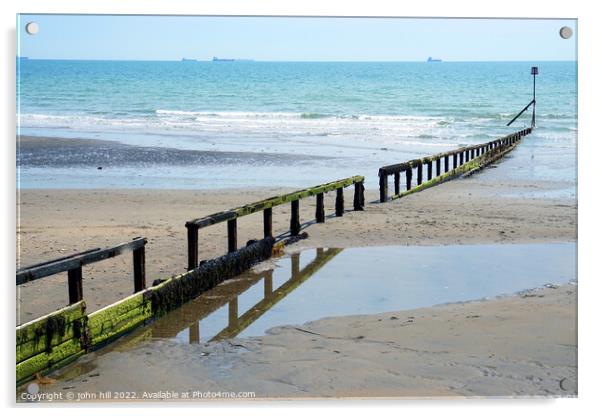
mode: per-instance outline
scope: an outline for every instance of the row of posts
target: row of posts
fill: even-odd
[[[423,184],[423,167],[425,163],[427,167],[427,182],[433,179],[433,172],[436,178],[442,174],[441,158],[443,160],[443,172],[446,173],[450,171],[450,158],[451,160],[451,168],[454,169],[475,158],[500,147],[505,147],[513,144],[526,134],[529,134],[531,129],[526,129],[499,140],[478,146],[460,150],[450,154],[446,154],[438,157],[434,157],[425,162],[419,160],[416,169],[416,186]],[[392,173],[394,177],[394,189],[395,195],[401,194],[401,172],[405,171],[406,181],[406,191],[412,189],[413,166],[409,166]],[[379,173],[380,202],[386,202],[388,198],[388,176],[392,174],[382,167]],[[435,165],[434,172],[433,171],[433,164]]]
[[[198,251],[198,237],[199,227],[193,223],[187,223],[188,245],[188,271],[198,267],[199,262]],[[301,230],[300,211],[300,200],[298,199],[291,202],[290,233],[291,236],[298,236]],[[228,253],[234,252],[238,249],[237,226],[237,219],[234,218],[227,221],[228,245]],[[355,211],[361,211],[364,207],[364,187],[363,182],[354,182],[354,198],[353,205]],[[272,207],[263,209],[263,232],[264,238],[273,237],[272,218]],[[318,193],[316,197],[315,221],[318,223],[324,223],[326,219],[324,204],[324,193]],[[336,188],[335,209],[335,214],[338,218],[344,215],[344,187]]]

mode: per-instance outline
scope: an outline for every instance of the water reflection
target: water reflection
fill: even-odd
[[[234,279],[229,280],[169,313],[152,324],[145,333],[140,335],[144,338],[176,338],[182,341],[186,339],[190,344],[235,337],[247,328],[275,305],[305,282],[344,249],[336,248],[317,248],[312,260],[302,266],[302,260],[299,253],[291,254],[290,259],[290,269],[287,280],[280,284],[281,278],[275,279],[274,269],[258,272],[250,271]],[[261,299],[247,308],[241,307],[240,296],[246,296],[245,303],[255,294],[262,281]],[[281,275],[281,270],[276,271]]]

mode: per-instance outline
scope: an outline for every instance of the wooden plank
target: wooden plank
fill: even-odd
[[[265,209],[302,199],[311,196],[349,186],[356,182],[363,181],[365,177],[359,176],[354,176],[348,178],[289,193],[249,204],[230,210],[210,215],[202,218],[191,220],[186,224],[194,224],[201,228],[261,211]]]
[[[113,247],[101,250],[96,250],[64,259],[44,263],[43,265],[19,269],[16,274],[16,284],[19,285],[35,280],[62,272],[77,268],[82,266],[88,264],[111,258],[124,253],[128,252],[145,245],[147,241],[145,238],[137,238],[130,242],[121,244]]]
[[[131,295],[121,300],[106,306],[92,313],[88,317],[88,326],[92,325],[96,322],[101,321],[110,316],[118,316],[126,313],[134,309],[148,305],[150,305],[150,301],[148,298],[148,292],[158,286],[154,286],[143,291]],[[168,279],[167,282],[172,279]]]
[[[53,333],[51,338],[41,337],[37,339],[25,341],[24,343],[18,344],[16,346],[16,363],[22,362],[31,357],[47,351],[51,351],[54,347],[74,338],[79,338],[81,335],[81,331],[84,326],[84,318],[66,324],[63,331]]]
[[[16,343],[17,345],[41,338],[46,336],[47,330],[47,321],[50,319],[55,319],[60,317],[63,322],[67,324],[80,319],[85,316],[86,306],[85,302],[81,301],[76,304],[71,305],[21,325],[16,327]]]
[[[91,339],[91,347],[96,348],[107,342],[123,335],[137,327],[153,317],[153,312],[150,305],[145,305],[132,310],[122,315],[108,316],[103,317],[104,320],[91,320],[89,324]]]
[[[16,365],[16,380],[19,382],[30,377],[36,373],[47,369],[53,365],[66,359],[73,355],[80,353],[82,350],[79,339],[71,339],[56,346],[49,352],[40,353],[21,362]]]

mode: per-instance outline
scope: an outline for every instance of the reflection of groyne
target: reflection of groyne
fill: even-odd
[[[266,285],[264,288],[264,298],[240,316],[232,312],[229,316],[229,322],[228,327],[223,330],[212,339],[215,340],[234,337],[244,330],[277,303],[297,288],[317,272],[321,268],[343,250],[334,248],[317,254],[316,259],[299,271],[299,258],[298,254],[292,258],[292,277],[286,282],[275,290],[271,291],[271,279],[264,281]]]
[[[407,162],[381,167],[379,173],[380,202],[386,202],[388,198],[388,176],[394,176],[394,194],[392,199],[396,199],[437,185],[461,175],[469,175],[495,161],[513,149],[519,143],[522,138],[532,132],[532,128],[526,128],[502,138],[486,143],[459,148],[451,151],[413,160]],[[406,182],[406,191],[401,191],[401,173],[405,174]],[[412,187],[414,173],[416,173],[416,186]],[[426,166],[426,181],[424,181],[424,166]]]
[[[235,337],[259,318],[273,306],[310,278],[321,268],[343,250],[334,248],[325,250],[318,248],[316,252],[316,256],[311,262],[300,270],[299,264],[300,256],[298,252],[291,255],[291,277],[277,288],[273,288],[273,270],[268,270],[256,273],[251,271],[231,281],[226,285],[221,285],[164,316],[149,326],[144,337],[172,338],[182,331],[188,328],[190,343],[200,343],[202,331],[201,325],[202,320],[224,306],[228,304],[228,325],[211,339],[215,340]],[[238,297],[263,279],[263,298],[240,316],[238,309]]]

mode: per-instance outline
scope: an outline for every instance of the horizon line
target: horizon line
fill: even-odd
[[[369,63],[430,63],[437,64],[453,62],[453,63],[480,62],[578,62],[578,59],[537,59],[529,60],[519,59],[497,60],[447,60],[443,59],[439,62],[428,62],[427,59],[419,60],[312,60],[308,59],[294,60],[282,60],[241,58],[223,58],[226,59],[234,59],[228,63],[237,62],[245,62],[288,63]],[[124,62],[215,62],[211,59],[189,58],[184,57],[179,59],[138,59],[96,58],[34,58],[27,56],[16,56],[17,59],[44,61],[101,61]]]

